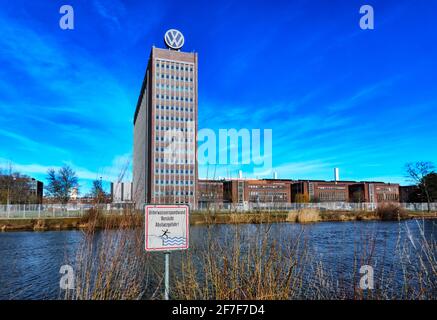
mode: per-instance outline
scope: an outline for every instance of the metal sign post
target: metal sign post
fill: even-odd
[[[170,288],[169,282],[170,264],[170,252],[176,250],[187,250],[189,245],[189,207],[186,205],[146,205],[145,210],[145,251],[160,251],[164,253],[165,261],[164,288],[164,296],[165,300],[169,300]]]
[[[165,300],[169,300],[169,265],[170,255],[170,251],[166,251],[164,255],[165,255],[165,292],[164,296]]]

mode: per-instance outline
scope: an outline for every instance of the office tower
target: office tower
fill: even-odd
[[[179,31],[172,29],[165,34],[165,42],[168,49],[152,48],[136,109],[134,117],[134,148],[133,171],[133,198],[137,208],[141,208],[144,203],[177,204],[189,204],[191,208],[197,207],[197,145],[196,141],[197,125],[198,90],[197,85],[197,53],[180,52],[184,40],[183,36]]]

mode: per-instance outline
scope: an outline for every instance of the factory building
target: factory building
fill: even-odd
[[[315,180],[297,180],[275,179],[239,179],[217,180],[200,180],[199,184],[200,196],[199,203],[213,203],[216,199],[218,203],[228,203],[238,205],[246,205],[249,203],[295,203],[318,202],[367,202],[374,203],[399,202],[399,185],[380,182],[333,181]]]
[[[223,198],[225,202],[230,203],[237,204],[258,203],[287,203],[291,202],[291,188],[292,180],[268,179],[257,180],[255,179],[236,179],[234,180],[227,180],[223,182],[223,187],[224,193]]]
[[[223,187],[223,181],[215,180],[206,180],[198,179],[198,200],[199,208],[206,209],[213,207],[216,208],[220,208],[223,203],[223,194],[224,196]]]

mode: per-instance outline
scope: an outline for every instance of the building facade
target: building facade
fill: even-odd
[[[42,204],[43,200],[43,191],[44,187],[43,182],[37,180],[33,178],[30,178],[29,182],[30,184],[30,192],[31,196],[35,198],[37,203],[40,204]]]
[[[228,203],[238,204],[257,203],[291,203],[291,188],[292,180],[266,179],[259,180],[255,179],[236,179],[234,180],[227,180],[223,182],[224,201]]]
[[[132,195],[133,183],[131,182],[111,182],[111,198],[113,203],[121,203],[128,202],[128,203],[132,202]]]
[[[399,202],[399,185],[380,182],[333,181],[315,180],[301,180],[267,179],[258,180],[252,179],[233,179],[231,180],[223,180],[223,202],[240,205],[246,205],[249,203],[295,203],[318,202],[363,202],[374,203]],[[220,198],[216,193],[213,197]]]
[[[380,182],[367,182],[345,181],[331,181],[309,180],[305,181],[298,181],[292,184],[292,202],[339,202],[374,203],[395,202],[399,202],[399,186],[400,185]],[[303,201],[298,201],[298,199],[306,199]]]
[[[4,175],[0,175],[0,204],[43,204],[43,191],[44,187],[43,182],[39,181],[34,178],[24,176]]]
[[[350,199],[351,202],[362,202],[375,203],[396,202],[400,202],[400,189],[399,184],[395,184],[379,182],[361,182],[353,184],[349,187]]]
[[[223,181],[217,180],[206,180],[198,179],[198,200],[199,208],[212,208],[210,207],[218,208],[222,207],[223,203],[223,194],[224,196],[223,187]]]
[[[292,202],[345,202],[349,201],[349,186],[356,182],[342,181],[334,181],[312,180],[306,180],[302,181],[297,181],[292,184]]]
[[[171,49],[161,49],[153,47],[151,51],[145,76],[143,82],[134,117],[133,189],[132,196],[137,208],[146,203],[177,204],[188,204],[194,209],[197,205],[197,150],[196,135],[197,131],[198,95],[198,58],[197,53],[189,53]]]
[[[422,191],[418,186],[414,185],[409,185],[411,186],[400,186],[400,202],[405,203],[415,203],[422,202],[424,197],[422,197]]]

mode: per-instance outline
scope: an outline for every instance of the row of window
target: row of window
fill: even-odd
[[[190,67],[186,66],[182,66],[170,64],[156,63],[156,67],[158,68],[162,68],[174,70],[189,71],[193,72],[193,68],[191,65]]]
[[[162,192],[156,191],[154,192],[155,196],[159,196],[163,195],[170,196],[168,195],[175,196],[186,196],[193,195],[193,191],[168,191]],[[187,204],[190,202],[186,201],[175,201],[176,204],[180,203],[181,204]]]
[[[188,174],[192,175],[193,174],[193,170],[183,169],[155,169],[155,173],[157,174],[161,173],[162,174],[184,174],[188,175]]]
[[[398,201],[399,199],[399,195],[397,194],[377,194],[377,200],[380,201]]]
[[[283,189],[287,187],[284,185],[249,185],[248,188],[251,189]]]
[[[167,100],[182,101],[189,102],[193,102],[193,98],[183,97],[174,96],[162,95],[157,94],[156,97],[158,99]]]
[[[262,193],[252,191],[248,193],[250,194],[248,195],[252,196],[273,197],[286,197],[287,194],[282,192],[260,192]]]
[[[179,91],[184,92],[184,91],[188,92],[192,92],[194,91],[193,87],[189,87],[181,86],[175,85],[177,86],[172,85],[156,83],[156,87],[157,89],[170,90]]]
[[[319,192],[319,193],[318,197],[320,201],[346,201],[347,197],[346,193],[342,192]]]
[[[180,142],[184,143],[184,142],[186,143],[195,141],[191,138],[182,138],[182,139],[179,137],[171,137],[171,139],[168,139],[168,142],[174,142],[179,143],[177,142],[181,143]],[[159,138],[157,137],[158,139],[155,140],[159,141]],[[160,150],[155,150],[158,151]]]
[[[184,185],[188,186],[189,185],[194,185],[194,182],[192,181],[184,180],[186,181],[172,180],[155,180],[155,184],[158,185],[178,185],[176,186]]]
[[[177,131],[193,132],[193,128],[180,128],[169,126],[171,127],[165,127],[161,126],[163,127],[156,126],[156,130],[163,130],[170,131],[168,130]],[[186,121],[188,121],[187,119]]]
[[[193,121],[193,118],[174,117],[172,116],[162,116],[156,115],[155,119],[156,118],[158,120],[164,120],[169,121],[184,122]]]
[[[175,142],[174,137],[164,137],[156,136],[156,141],[169,142]],[[193,142],[193,139],[189,138],[191,139],[185,140],[185,142]]]
[[[193,108],[173,106],[170,106],[156,105],[156,106],[157,109],[166,110],[185,111],[188,112],[193,112]]]
[[[174,164],[194,164],[194,161],[190,159],[172,159],[156,158],[155,161],[157,163]]]
[[[276,201],[287,202],[287,197],[285,196],[276,195],[272,197],[256,196],[252,196],[252,194],[249,198],[250,201],[253,202],[274,202]]]
[[[178,81],[189,82],[193,82],[193,78],[191,77],[186,77],[174,75],[164,74],[157,73],[156,76],[157,79],[169,79]]]
[[[194,150],[188,150],[180,146],[177,150],[173,149],[169,149],[168,147],[156,147],[155,150],[157,152],[165,152],[168,154],[194,154]]]
[[[317,188],[320,190],[346,190],[346,187],[340,186],[318,186]]]

